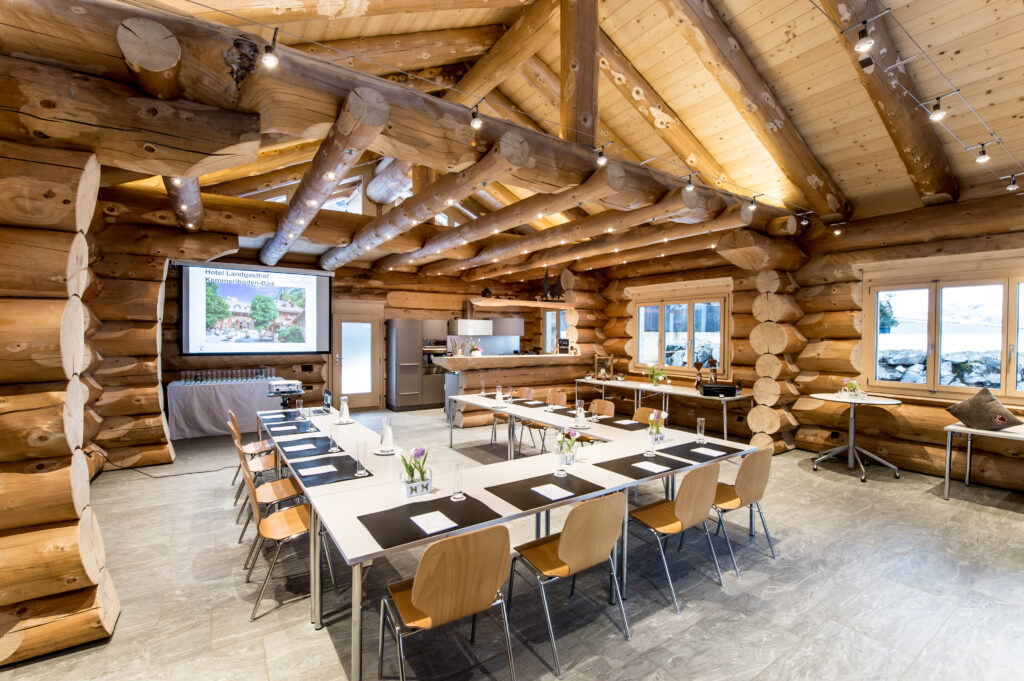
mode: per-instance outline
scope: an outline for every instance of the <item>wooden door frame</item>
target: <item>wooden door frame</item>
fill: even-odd
[[[376,336],[375,347],[377,368],[374,389],[377,395],[376,403],[358,406],[350,404],[350,408],[384,408],[385,362],[384,315],[385,301],[377,299],[336,299],[332,301],[331,329],[332,327],[331,355],[329,359],[328,384],[332,390],[334,405],[338,405],[341,394],[340,375],[341,336],[340,325],[343,321],[368,322],[373,323],[373,332]]]

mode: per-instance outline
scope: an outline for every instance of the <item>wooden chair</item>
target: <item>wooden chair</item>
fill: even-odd
[[[276,454],[255,455],[249,458],[248,467],[255,479],[266,473],[276,470],[277,464]],[[239,431],[235,420],[229,420],[228,425],[235,443],[236,447],[241,447],[246,456],[250,456],[241,442],[241,435]],[[240,483],[234,499],[234,504],[237,504],[242,492],[244,489],[244,483]]]
[[[725,536],[737,577],[740,573],[724,522],[723,513],[745,507],[749,507],[749,536],[755,537],[754,520],[755,507],[761,520],[773,559],[777,558],[772,539],[760,505],[767,485],[773,453],[770,448],[763,448],[747,455],[741,461],[735,484],[718,483],[714,500],[714,508],[718,515],[717,535],[721,531]]]
[[[297,498],[302,494],[301,489],[292,478],[287,477],[260,484],[255,486],[255,493],[257,502],[267,508],[272,508],[284,501]],[[249,460],[243,449],[236,440],[236,449],[243,473],[252,479],[252,473],[249,467]],[[241,512],[248,510],[247,518],[240,534],[238,542],[241,544],[248,526],[253,517],[251,506],[243,505]]]
[[[599,399],[595,399],[591,402],[590,411],[599,416],[614,417],[615,415],[615,407],[613,402],[609,400]]]
[[[496,426],[498,422],[508,422],[508,415],[500,412],[495,412],[492,422],[492,430],[490,443],[494,444],[496,437]],[[512,392],[513,398],[530,400],[534,400],[534,389],[530,387],[524,387]]]
[[[680,612],[677,598],[665,553],[664,545],[668,539],[676,534],[680,536],[679,548],[681,549],[684,532],[688,529],[701,526],[707,539],[711,555],[714,561],[720,585],[724,586],[720,567],[707,524],[707,520],[714,502],[720,467],[718,462],[688,471],[682,478],[675,501],[663,500],[642,506],[630,512],[630,518],[652,534],[659,549],[676,613]]]
[[[519,438],[519,449],[521,452],[522,440],[524,431],[529,430],[531,437],[531,441],[535,447],[536,443],[534,437],[534,431],[538,431],[541,438],[541,453],[544,453],[546,447],[545,438],[549,425],[534,421],[525,421],[521,426]],[[550,389],[546,398],[546,404],[557,407],[565,407],[567,404],[567,398],[566,394],[558,390]]]
[[[244,566],[247,570],[245,582],[249,582],[262,546],[267,539],[276,542],[276,548],[265,578],[255,602],[250,621],[254,621],[259,607],[284,543],[302,536],[310,531],[310,508],[308,504],[301,504],[264,515],[257,499],[256,490],[252,477],[243,469],[243,483],[247,490],[252,514],[256,521],[257,534],[251,546]],[[328,557],[327,565],[332,582],[337,589],[331,562]],[[328,550],[326,541],[323,546]]]
[[[241,445],[247,456],[251,457],[264,454],[274,450],[274,445],[272,441],[268,439]],[[233,433],[239,433],[240,435],[241,430],[235,414],[232,410],[228,410],[230,421],[233,426]],[[236,470],[231,484],[234,485],[241,470],[240,466]]]
[[[655,409],[648,407],[640,407],[635,410],[632,419],[645,425],[649,425],[651,416]],[[665,420],[663,412],[659,419],[659,421],[661,426],[665,426]]]
[[[421,558],[414,578],[388,585],[389,594],[381,600],[378,654],[378,679],[382,678],[384,636],[386,625],[397,643],[400,681],[406,680],[403,638],[424,630],[434,629],[448,623],[471,616],[473,620],[471,640],[475,640],[476,615],[498,605],[501,609],[510,673],[514,681],[515,673],[511,647],[510,631],[504,597],[500,590],[510,565],[510,540],[507,528],[500,525],[437,541],[426,548]]]
[[[557,677],[562,675],[545,588],[547,584],[568,577],[573,577],[570,596],[574,590],[576,575],[607,560],[616,597],[619,607],[626,639],[631,639],[627,618],[619,589],[614,561],[611,554],[621,534],[626,502],[625,493],[618,492],[582,502],[571,509],[561,532],[516,547],[516,553],[513,557],[509,580],[509,605],[511,609],[512,587],[517,562],[523,563],[537,579],[548,630]]]

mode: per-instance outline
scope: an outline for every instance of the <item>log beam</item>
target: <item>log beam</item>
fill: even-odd
[[[377,92],[368,88],[358,88],[348,96],[335,123],[321,145],[279,221],[276,233],[263,247],[259,258],[265,265],[274,266],[312,221],[340,183],[380,132],[390,116],[390,109],[386,100]]]
[[[164,176],[163,180],[167,195],[178,224],[182,229],[192,232],[202,229],[204,214],[203,207],[198,179],[194,178]]]
[[[920,105],[915,85],[908,71],[903,67],[891,68],[900,61],[900,51],[882,16],[885,6],[877,0],[823,0],[821,7],[837,26],[850,27],[878,17],[866,25],[868,36],[874,40],[874,45],[866,55],[845,49],[856,72],[907,171],[908,176],[925,206],[955,202],[959,195],[959,187],[934,126],[930,124]],[[846,35],[856,39],[857,32]]]
[[[487,183],[500,178],[527,163],[531,157],[530,149],[524,139],[515,133],[508,133],[501,138],[481,160],[466,170],[446,175],[427,188],[361,229],[347,246],[333,248],[320,258],[320,264],[325,269],[336,269],[367,251],[378,247],[393,238],[443,211],[449,205],[465,198]]]
[[[394,203],[404,194],[410,191],[412,186],[411,172],[413,167],[412,163],[393,158],[386,158],[378,163],[374,171],[374,176],[366,186],[366,195],[371,201],[383,205]]]
[[[807,261],[807,257],[796,244],[788,240],[766,237],[752,230],[734,230],[723,235],[717,246],[717,253],[742,269],[759,272],[768,269],[775,269],[787,271],[797,270]]]
[[[594,146],[598,116],[598,70],[596,62],[598,23],[597,0],[560,0],[560,40],[561,76],[560,124],[559,137],[586,146]]]
[[[117,42],[134,81],[143,92],[162,100],[176,99],[181,96],[179,77],[181,66],[181,50],[179,42],[171,32],[161,24],[150,19],[139,17],[133,17],[123,20],[117,30]]]
[[[90,153],[66,150],[57,150],[0,140],[0,224],[72,232],[87,232],[93,219],[101,175],[101,168],[96,156]]]
[[[831,222],[847,218],[853,210],[839,188],[813,155],[768,84],[759,73],[737,40],[709,2],[698,0],[661,0],[680,33],[698,55],[706,69],[716,78],[736,109],[746,120],[751,130],[759,139],[779,167],[804,196],[823,220]]]
[[[185,100],[163,101],[141,96],[130,86],[49,66],[0,56],[0,136],[49,147],[78,149],[95,153],[100,163],[151,174],[194,177],[212,171],[250,161],[256,157],[260,138],[259,116],[217,109]]]

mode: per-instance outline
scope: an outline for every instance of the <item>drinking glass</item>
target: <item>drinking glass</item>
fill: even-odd
[[[567,472],[564,463],[564,458],[563,456],[556,447],[552,451],[554,474],[555,477],[567,477]]]
[[[484,381],[482,378],[480,381],[480,395],[485,395],[485,390]]]
[[[295,399],[295,403],[298,414],[298,420],[302,420],[304,416],[303,411],[303,399]]]
[[[453,480],[452,489],[453,491],[449,500],[458,502],[465,500],[466,497],[463,490],[463,477],[464,461],[459,460],[453,465]]]
[[[696,424],[697,444],[702,445],[705,443],[705,418],[699,417],[697,420]]]
[[[368,472],[363,465],[363,461],[365,457],[367,448],[367,443],[361,440],[355,444],[356,477],[364,477],[368,475]]]
[[[501,403],[503,398],[502,391],[502,387],[499,383],[496,387],[496,391],[495,398],[499,403]]]

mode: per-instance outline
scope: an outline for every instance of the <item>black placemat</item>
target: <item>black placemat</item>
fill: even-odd
[[[626,424],[616,423],[616,421],[629,420],[622,417],[617,416],[609,419],[601,419],[600,424],[623,430],[630,431],[636,431],[648,429],[648,424],[637,422]]]
[[[548,505],[556,501],[564,501],[573,497],[590,494],[604,489],[598,485],[569,474],[564,477],[556,477],[553,473],[524,480],[511,482],[485,488],[488,491],[521,510],[526,511]],[[572,497],[557,500],[553,500],[536,492],[532,488],[547,484],[552,484],[572,493]]]
[[[662,472],[666,474],[684,469],[693,465],[693,464],[662,456],[656,454],[652,457],[647,457],[641,454],[614,459],[594,465],[618,474],[637,480],[646,478],[659,474],[636,467],[635,463],[648,462],[667,467],[671,470]]]
[[[699,463],[711,461],[743,451],[749,447],[742,447],[721,445],[716,443],[706,443],[702,445],[695,442],[690,442],[662,449],[660,451],[666,454],[683,458]],[[692,450],[700,447],[721,451],[721,455],[712,455],[701,453],[694,453]]]
[[[289,409],[287,410],[267,411],[259,413],[262,419],[269,425],[291,419],[294,419],[298,414],[298,409]],[[266,417],[271,416],[275,416],[277,415],[283,415],[285,419],[273,419],[267,420]]]
[[[312,460],[299,462],[290,462],[290,467],[294,469],[303,486],[310,487],[348,480],[356,479],[356,462],[351,456],[345,455],[324,457]],[[301,475],[301,471],[327,465],[334,466],[335,471],[306,476]],[[367,470],[367,474],[360,479],[372,477],[372,473]]]
[[[268,431],[273,435],[277,436],[292,435],[313,432],[320,432],[310,420],[293,420],[289,421],[277,422],[266,426]],[[297,426],[294,429],[280,430],[281,426]]]
[[[293,460],[329,453],[340,453],[345,451],[335,443],[328,436],[318,436],[314,437],[302,438],[279,444],[286,459]],[[291,452],[285,451],[285,448],[296,446],[307,445],[313,445],[316,449],[308,449],[296,452]]]
[[[395,508],[359,516],[358,518],[382,548],[391,548],[421,540],[429,536],[410,518],[435,511],[440,511],[458,526],[447,531],[463,528],[495,520],[502,516],[472,496],[467,495],[464,501],[456,502],[445,496],[406,504]],[[435,535],[445,534],[440,532]]]

